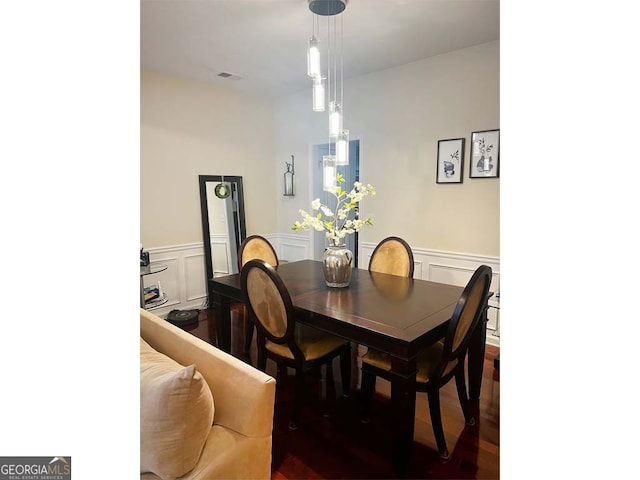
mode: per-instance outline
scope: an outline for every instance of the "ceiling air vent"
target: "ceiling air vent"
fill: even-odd
[[[217,76],[222,78],[234,80],[239,80],[243,78],[242,76],[235,74],[227,72],[220,72]]]

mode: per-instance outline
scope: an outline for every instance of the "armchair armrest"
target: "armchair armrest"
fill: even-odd
[[[213,425],[221,425],[248,437],[270,437],[272,433],[275,396],[275,379],[253,367],[173,325],[150,312],[140,308],[140,334],[156,350],[169,356],[179,363],[185,365],[195,364],[197,369],[203,376],[209,385],[214,399],[215,412]]]

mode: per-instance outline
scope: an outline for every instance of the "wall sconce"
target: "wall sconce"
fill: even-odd
[[[286,170],[284,174],[284,196],[294,196],[293,182],[294,170],[294,157],[295,156],[291,155],[291,163],[285,162],[286,166]]]

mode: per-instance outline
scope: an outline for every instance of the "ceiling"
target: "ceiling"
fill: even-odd
[[[313,16],[308,7],[308,0],[141,0],[141,63],[143,68],[228,87],[249,93],[274,97],[310,88],[311,83],[306,74],[306,47],[313,28]],[[448,52],[499,39],[499,0],[349,0],[343,16],[344,79],[351,78]],[[326,36],[327,17],[320,17],[320,40]],[[223,71],[242,78],[222,78],[217,75]]]

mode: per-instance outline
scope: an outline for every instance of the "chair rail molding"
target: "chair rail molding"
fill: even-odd
[[[174,309],[201,309],[207,307],[207,286],[203,242],[148,248],[151,263],[167,265],[168,269],[145,279],[145,287],[159,283],[169,300],[164,305],[151,309],[155,314],[163,317]],[[417,248],[412,248],[415,266],[414,278],[437,282],[464,286],[479,265],[486,264],[492,268],[492,283],[490,289],[495,292],[500,289],[500,257]],[[313,258],[310,235],[283,233],[270,233],[262,234],[274,247],[280,260],[290,262]],[[223,236],[213,236],[211,240],[216,268],[215,275],[227,275],[231,270],[229,241]],[[488,326],[487,343],[499,346],[499,311],[491,307],[488,312]],[[360,242],[360,269],[367,269],[370,257],[377,244],[369,242]]]

